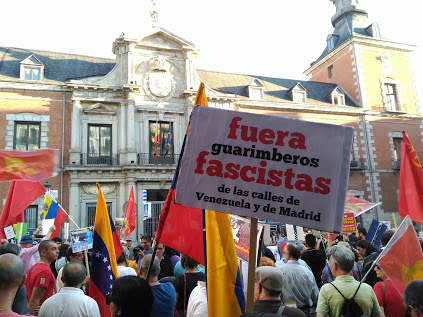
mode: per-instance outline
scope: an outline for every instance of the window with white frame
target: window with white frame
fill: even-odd
[[[397,170],[400,169],[401,159],[401,154],[403,140],[402,133],[400,132],[391,132],[393,133],[388,133],[393,163],[393,168]]]
[[[23,60],[20,64],[20,79],[24,80],[37,81],[41,81],[43,78],[44,70],[44,66],[34,55],[30,55],[30,56]]]
[[[380,79],[381,83],[381,87],[384,109],[387,111],[402,111],[401,100],[400,96],[399,91],[398,81],[388,78],[383,78],[385,79]]]
[[[293,101],[297,103],[305,103],[306,101],[306,92],[304,91],[293,91]]]
[[[41,122],[24,122],[16,121],[14,131],[14,144],[13,149],[20,151],[29,151],[36,150],[40,148],[41,131]]]
[[[401,153],[402,143],[403,139],[399,137],[394,137],[393,140],[394,153],[394,157],[395,161],[401,161]]]
[[[259,80],[255,79],[246,87],[246,92],[248,93],[248,97],[251,99],[256,100],[262,100],[264,99],[263,86]]]

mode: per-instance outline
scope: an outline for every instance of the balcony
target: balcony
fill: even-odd
[[[350,170],[364,170],[365,168],[364,159],[355,159],[350,161]]]
[[[119,162],[119,155],[116,154],[107,156],[103,156],[95,153],[82,153],[81,156],[81,165],[88,166],[86,165],[115,166],[120,165]]]
[[[393,169],[396,170],[400,170],[401,162],[400,160],[397,160],[392,163],[394,163],[393,166],[394,164]]]
[[[179,154],[169,154],[165,156],[161,156],[157,155],[155,159],[153,153],[138,153],[137,156],[137,161],[138,165],[176,165],[179,159]]]

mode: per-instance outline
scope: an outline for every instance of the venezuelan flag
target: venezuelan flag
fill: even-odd
[[[97,187],[99,192],[96,209],[96,213],[94,227],[94,237],[92,253],[91,275],[90,278],[89,296],[96,300],[100,310],[101,317],[110,316],[110,307],[105,302],[106,295],[110,293],[114,281],[118,276],[116,259],[122,254],[123,250],[112,219],[107,210],[107,206],[99,184],[97,182]]]
[[[209,316],[230,317],[240,316],[244,312],[246,304],[236,254],[229,214],[222,213],[209,210],[205,210],[206,242],[207,266],[206,264],[207,274],[208,308]]]
[[[53,199],[50,195],[46,194],[45,199],[44,211],[43,215],[43,219],[54,219],[57,217],[57,213],[59,209],[59,206]]]

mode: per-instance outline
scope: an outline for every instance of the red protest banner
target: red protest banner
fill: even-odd
[[[343,228],[342,233],[356,232],[356,227],[355,214],[352,212],[347,212],[349,213],[344,213],[343,224]]]
[[[53,149],[43,149],[29,152],[9,151],[0,151],[0,181],[22,180],[33,181],[40,181],[52,177],[56,175],[55,171],[58,161],[58,151]]]

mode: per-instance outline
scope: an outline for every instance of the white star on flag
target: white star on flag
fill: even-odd
[[[110,276],[110,280],[113,280],[113,276],[111,274]]]
[[[104,264],[105,263],[107,262],[107,258],[105,256],[103,259]]]
[[[101,255],[101,253],[99,252],[98,253],[97,251],[96,256],[98,259]]]
[[[109,264],[107,267],[109,271],[111,270],[111,266]]]

